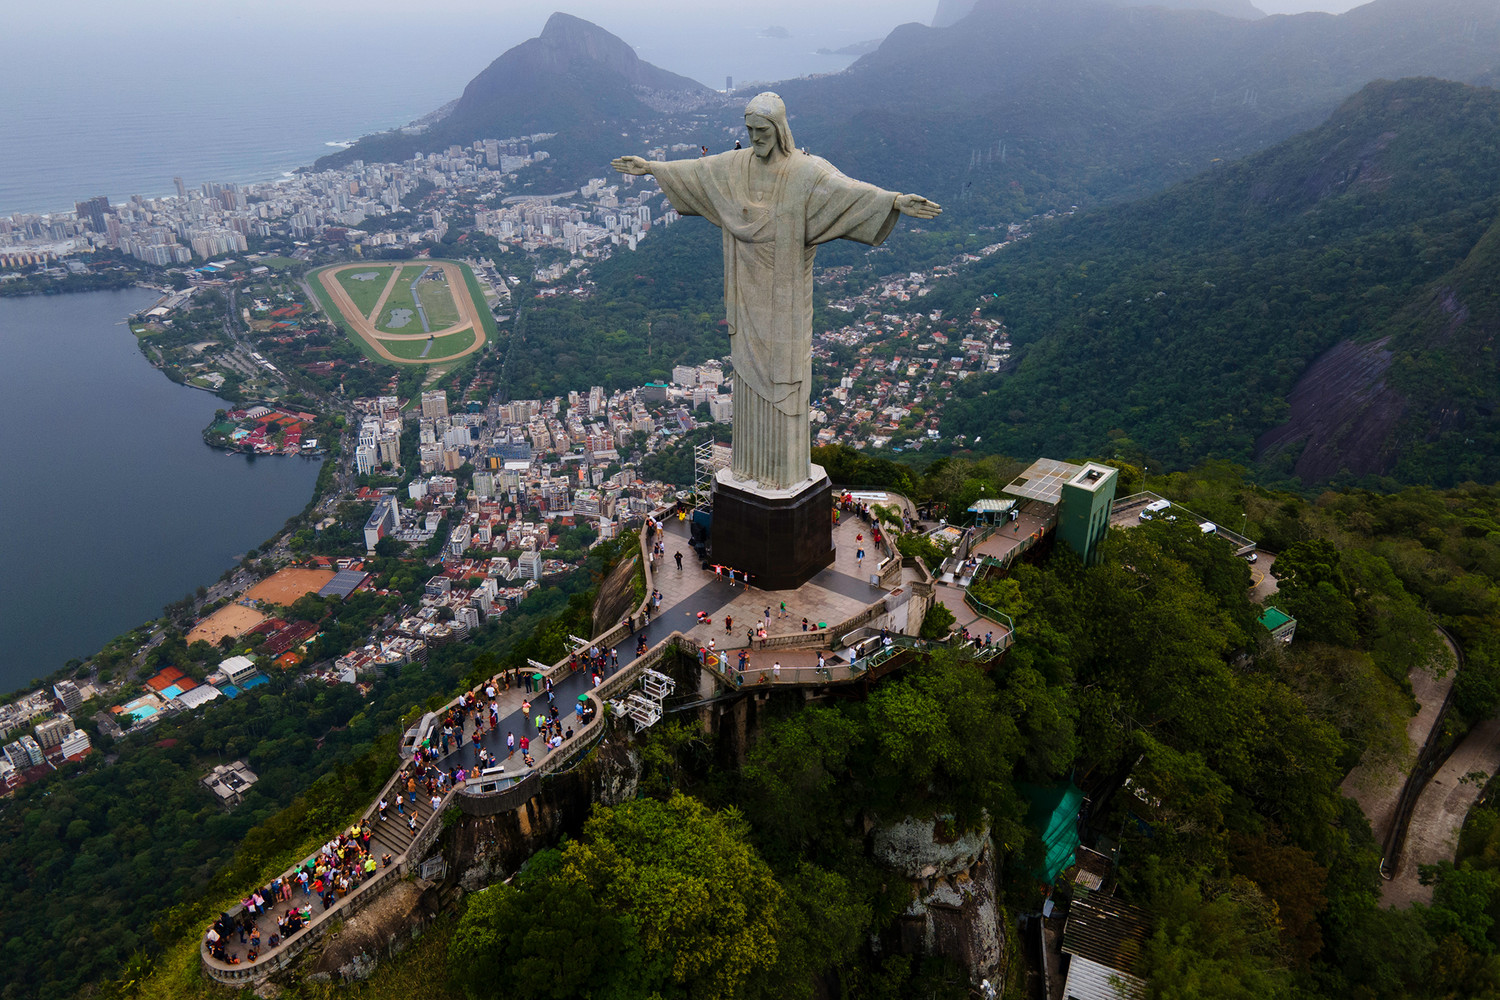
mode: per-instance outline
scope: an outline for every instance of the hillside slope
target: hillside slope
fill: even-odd
[[[658,120],[663,107],[691,107],[708,100],[718,104],[718,96],[703,85],[640,60],[628,43],[594,24],[566,13],[553,13],[540,35],[507,50],[469,83],[449,114],[417,135],[398,130],[364,138],[349,149],[318,160],[319,169],[359,159],[383,161],[409,158],[414,150],[432,151],[454,143],[465,145],[479,138],[506,138],[542,132],[561,133],[547,147],[563,173],[598,171],[605,149],[620,145],[622,125]]]
[[[1245,20],[1202,11],[1123,6],[1099,0],[980,0],[971,13],[947,29],[905,24],[841,75],[783,83],[781,91],[798,120],[798,139],[851,171],[868,173],[875,162],[896,174],[891,183],[929,194],[962,216],[1015,218],[1040,210],[1153,192],[1225,160],[1238,159],[1317,124],[1347,97],[1372,80],[1426,75],[1467,82],[1500,66],[1500,7],[1489,0],[1378,0],[1343,15],[1309,14]]]
[[[1211,456],[1247,462],[1258,455],[1272,470],[1315,482],[1344,474],[1436,483],[1500,479],[1500,427],[1493,416],[1500,385],[1492,344],[1500,311],[1493,277],[1500,262],[1500,94],[1444,81],[1406,80],[1369,85],[1315,130],[1136,204],[1076,217],[989,261],[967,279],[934,292],[934,305],[1004,316],[1022,357],[1013,375],[965,382],[946,431],[983,435],[987,446],[1011,454],[1120,455],[1178,468]]]
[[[1022,218],[1038,211],[1152,193],[1225,160],[1238,159],[1319,123],[1348,95],[1374,79],[1427,75],[1462,81],[1489,79],[1500,65],[1500,7],[1491,0],[1378,0],[1342,15],[1311,14],[1255,18],[1094,0],[983,0],[949,28],[903,25],[843,73],[785,81],[775,87],[787,100],[799,142],[857,177],[881,177],[888,186],[921,191],[945,204],[953,228]],[[421,133],[383,132],[318,162],[321,167],[360,159],[392,160],[482,138],[555,131],[548,168],[558,181],[597,175],[607,160],[627,148],[698,139],[739,123],[739,103],[638,59],[626,42],[579,18],[555,13],[540,36],[511,49],[473,79],[451,113]]]

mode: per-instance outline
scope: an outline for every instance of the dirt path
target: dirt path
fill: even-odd
[[[1488,776],[1500,770],[1500,719],[1490,719],[1476,727],[1454,752],[1424,789],[1413,811],[1397,876],[1383,885],[1382,904],[1386,906],[1407,906],[1414,902],[1431,903],[1433,887],[1420,885],[1419,866],[1454,859],[1460,830],[1469,811],[1483,791]],[[1484,774],[1485,778],[1471,778],[1476,772]]]
[[[386,302],[398,283],[403,267],[397,266],[392,269],[392,273],[369,315],[364,317],[370,322],[373,330],[377,318],[383,310]],[[343,269],[335,269],[329,272],[330,278],[342,289],[342,283],[336,282],[336,274]],[[328,287],[327,281],[324,287]]]
[[[349,269],[369,267],[368,264],[353,263],[333,266],[317,273],[317,279],[345,321],[383,359],[398,364],[436,364],[456,361],[476,352],[483,347],[487,340],[484,328],[465,280],[462,267],[445,260],[426,265],[442,268],[459,315],[458,323],[433,333],[387,334],[376,330],[373,318],[379,315],[405,267],[414,266],[410,262],[396,266],[372,314],[367,316],[360,311],[337,278],[338,274]],[[438,358],[417,360],[397,357],[382,345],[382,341],[405,341],[426,340],[464,331],[472,328],[475,335],[474,343],[462,351]]]

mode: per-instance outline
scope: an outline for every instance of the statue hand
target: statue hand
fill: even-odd
[[[635,175],[643,175],[651,172],[650,163],[640,156],[628,155],[611,160],[611,166],[618,172]]]
[[[918,195],[912,194],[902,194],[897,196],[894,207],[902,214],[922,219],[931,219],[942,213],[942,209],[938,204]]]

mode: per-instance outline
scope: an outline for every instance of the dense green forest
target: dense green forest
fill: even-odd
[[[969,380],[960,386],[945,429],[976,435],[1013,454],[1095,454],[1182,468],[1208,457],[1249,462],[1258,436],[1288,418],[1286,398],[1310,362],[1342,339],[1365,343],[1387,335],[1401,362],[1391,375],[1403,419],[1388,437],[1348,447],[1344,460],[1359,471],[1442,485],[1500,478],[1500,431],[1493,414],[1500,373],[1486,344],[1496,318],[1494,284],[1477,279],[1494,260],[1494,226],[1500,202],[1500,94],[1437,81],[1371,84],[1321,127],[1244,161],[1224,166],[1155,198],[1060,223],[934,289],[931,304],[1005,318],[1022,361],[1013,374]],[[1290,473],[1294,451],[1271,456],[1271,472]],[[1375,394],[1374,377],[1350,392]]]
[[[932,656],[862,699],[783,709],[738,770],[719,767],[712,739],[689,727],[664,723],[643,747],[645,800],[595,814],[578,839],[537,857],[515,883],[473,897],[448,946],[454,984],[468,996],[813,996],[818,981],[833,995],[963,995],[962,979],[941,963],[906,964],[869,949],[908,898],[871,859],[867,830],[903,816],[949,817],[955,831],[988,822],[1004,856],[1000,887],[1012,915],[1040,905],[1039,846],[1017,786],[1072,777],[1094,800],[1089,829],[1118,843],[1120,893],[1150,910],[1157,922],[1143,957],[1154,997],[1482,997],[1499,991],[1500,825],[1492,811],[1477,813],[1458,865],[1437,866],[1433,904],[1395,911],[1380,908],[1379,849],[1361,812],[1336,786],[1364,755],[1398,757],[1408,713],[1407,671],[1444,658],[1433,617],[1460,635],[1469,659],[1456,693],[1461,725],[1494,714],[1500,663],[1493,636],[1500,619],[1500,489],[1329,494],[1312,503],[1247,486],[1235,469],[1214,466],[1152,483],[1213,514],[1237,509],[1282,550],[1280,605],[1299,616],[1299,637],[1289,648],[1271,642],[1255,621],[1246,563],[1192,527],[1159,521],[1109,535],[1101,565],[1087,569],[1064,548],[990,585],[989,596],[1017,618],[1018,642],[991,672],[949,652]],[[947,463],[914,485],[932,498],[988,481],[1008,463]],[[555,977],[558,941],[600,941],[582,957],[581,980]]]
[[[963,995],[949,968],[894,965],[861,945],[888,925],[905,900],[868,856],[867,825],[906,816],[950,816],[958,828],[989,821],[1005,856],[1001,888],[1013,914],[1040,903],[1033,872],[1040,849],[1016,786],[1071,776],[1095,799],[1089,826],[1118,842],[1120,891],[1157,918],[1144,958],[1154,997],[1483,997],[1499,990],[1500,822],[1484,811],[1466,836],[1462,862],[1436,868],[1433,905],[1386,911],[1379,906],[1379,850],[1359,809],[1336,790],[1347,769],[1404,741],[1407,671],[1444,656],[1429,615],[1460,634],[1470,661],[1457,686],[1460,715],[1469,722],[1494,714],[1500,663],[1493,636],[1500,619],[1500,489],[1328,494],[1314,504],[1247,486],[1235,470],[1216,466],[1154,483],[1212,513],[1239,509],[1282,550],[1280,604],[1299,617],[1298,640],[1286,648],[1268,641],[1247,598],[1248,566],[1189,526],[1158,522],[1110,535],[1100,567],[1086,568],[1064,549],[992,586],[992,597],[1017,617],[1018,643],[993,672],[945,652],[911,668],[867,698],[790,710],[770,725],[739,770],[718,769],[710,738],[666,725],[647,740],[646,800],[596,814],[579,839],[537,858],[516,883],[474,897],[449,946],[455,983],[469,996],[808,996],[819,977],[837,995]],[[585,963],[593,992],[548,976],[556,942],[582,936],[609,943]],[[937,495],[1004,471],[1001,461],[946,464],[917,485]],[[546,933],[528,933],[524,915],[542,912]],[[689,909],[659,907],[665,886]]]

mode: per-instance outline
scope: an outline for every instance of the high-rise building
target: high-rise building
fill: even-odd
[[[70,712],[78,710],[82,703],[82,695],[74,680],[64,680],[54,686],[54,695],[56,699],[62,706],[64,711]]]
[[[373,552],[378,541],[386,535],[401,529],[400,508],[394,496],[384,496],[377,504],[366,524],[364,530],[367,550]]]
[[[448,416],[448,405],[446,392],[442,390],[423,392],[421,399],[421,416],[425,419],[433,419]]]
[[[75,212],[80,221],[84,222],[91,231],[102,234],[107,232],[106,218],[111,212],[109,201],[106,196],[99,196],[83,202],[75,203]]]
[[[186,201],[187,195],[185,185],[181,177],[175,177],[173,178],[178,198]]]
[[[61,745],[65,738],[73,732],[75,728],[71,718],[65,714],[60,714],[52,719],[37,725],[35,729],[35,736],[39,744],[44,751]]]

